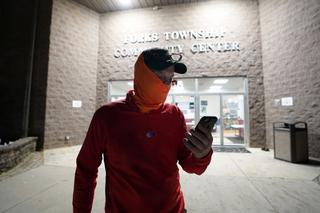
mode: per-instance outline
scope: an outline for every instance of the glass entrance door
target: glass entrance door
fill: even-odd
[[[200,106],[199,108],[200,118],[204,116],[215,116],[219,119],[218,120],[212,132],[213,140],[213,145],[221,145],[221,126],[219,120],[220,122],[220,96],[218,95],[200,95],[199,98],[199,102]]]
[[[179,107],[179,108],[184,115],[186,123],[188,130],[192,127],[196,126],[195,125],[195,97],[190,95],[169,95],[166,101],[167,103],[171,103],[174,104]]]
[[[212,132],[213,140],[213,145],[223,146],[234,145],[234,146],[245,145],[244,141],[244,100],[243,95],[225,95],[222,94],[218,95],[199,95],[199,110],[200,118],[204,116],[217,116],[218,120]]]
[[[222,118],[223,140],[223,145],[244,145],[244,119],[244,96],[242,95],[222,95]]]
[[[177,105],[184,114],[188,129],[195,126],[201,117],[206,115],[218,117],[218,121],[212,132],[213,138],[213,145],[219,146],[230,145],[245,145],[246,141],[245,127],[246,122],[248,106],[247,107],[246,79],[239,77],[222,78],[196,78],[176,79],[172,82],[172,86],[168,96],[166,102]],[[132,80],[126,80],[124,81],[112,81],[108,82],[108,100],[112,101],[125,98],[126,92],[134,87]]]

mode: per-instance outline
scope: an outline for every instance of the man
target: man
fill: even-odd
[[[185,212],[183,195],[180,189],[179,175],[177,161],[187,173],[203,174],[210,162],[212,153],[212,135],[201,126],[197,132],[193,128],[188,133],[182,112],[174,105],[164,103],[170,88],[174,72],[182,74],[187,71],[186,66],[180,62],[182,55],[178,60],[174,60],[165,49],[153,48],[145,51],[139,56],[135,64],[134,73],[134,90],[129,91],[125,100],[109,103],[97,110],[94,115],[85,139],[77,159],[73,199],[73,209],[75,213],[91,212],[98,169],[103,154],[106,172],[106,195],[105,212],[118,213],[180,213]]]

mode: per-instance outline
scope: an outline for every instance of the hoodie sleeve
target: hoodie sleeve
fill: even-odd
[[[183,140],[182,139],[180,145],[179,143],[178,154],[178,161],[181,166],[183,170],[189,173],[194,173],[198,175],[200,175],[205,171],[207,167],[210,163],[213,152],[212,148],[211,151],[204,157],[200,159],[195,157],[190,150],[186,148],[183,142]],[[181,125],[183,128],[181,138],[183,139],[187,131],[186,123],[183,115],[181,111],[178,109],[179,115],[179,120],[181,120]]]
[[[102,127],[100,119],[97,112],[96,112],[91,122],[86,136],[83,144],[79,153],[76,161],[77,165],[76,169],[74,182],[73,201],[73,213],[87,213],[91,212],[92,204],[93,202],[94,192],[96,185],[96,180],[98,173],[98,168],[100,165],[102,160],[103,146],[102,148],[103,140]]]

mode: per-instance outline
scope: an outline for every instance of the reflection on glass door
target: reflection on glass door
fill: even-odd
[[[195,125],[195,100],[194,96],[184,95],[177,95],[173,96],[173,102],[177,105],[184,115],[186,123],[188,130]]]
[[[165,102],[166,103],[174,104],[179,107],[184,116],[188,130],[192,127],[195,127],[195,100],[194,96],[186,95],[168,95]]]
[[[222,98],[222,116],[223,124],[222,122],[223,134],[223,145],[244,145],[244,100],[243,95],[223,95]]]
[[[212,133],[213,139],[213,145],[219,145],[221,144],[220,131],[220,122],[219,124],[220,116],[220,96],[218,95],[200,95],[199,99],[200,109],[200,118],[204,116],[215,116],[219,119],[213,129]]]

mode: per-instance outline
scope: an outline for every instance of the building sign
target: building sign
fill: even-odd
[[[128,35],[124,37],[123,42],[123,47],[115,48],[114,51],[114,58],[137,56],[144,50],[151,47],[144,48],[137,46],[140,44],[153,44],[162,40],[169,42],[176,42],[173,44],[167,45],[162,48],[167,48],[170,53],[184,53],[185,51],[189,51],[194,54],[204,53],[208,53],[236,51],[240,51],[240,46],[239,42],[233,41],[228,41],[222,42],[213,40],[224,38],[225,33],[226,32],[222,30],[203,29],[199,30],[185,30],[168,32],[158,33],[153,32],[151,33],[146,33],[139,35]],[[178,44],[178,42],[184,40],[196,40],[189,46],[185,46],[182,44]],[[132,47],[128,47],[128,45],[135,45]]]

